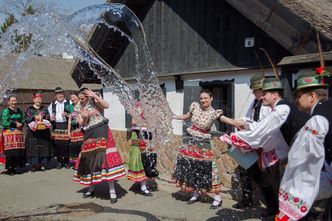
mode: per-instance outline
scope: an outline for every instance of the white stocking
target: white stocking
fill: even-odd
[[[114,181],[109,181],[108,184],[109,184],[110,198],[115,199],[113,198],[117,198],[114,185]]]

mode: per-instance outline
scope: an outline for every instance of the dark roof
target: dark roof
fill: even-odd
[[[71,76],[71,74],[76,66],[76,60],[68,59],[62,59],[39,57],[33,57],[23,64],[18,73],[16,79],[10,86],[11,88],[24,89],[39,89],[44,90],[50,89],[54,90],[57,86],[61,86],[65,90],[75,90],[79,89],[79,88]],[[0,79],[4,79],[7,75],[11,68],[15,63],[18,56],[12,55],[0,60]],[[89,84],[87,87],[94,89],[98,89],[102,88],[102,84]]]
[[[248,0],[244,1],[232,0],[225,0],[260,28],[267,33],[294,55],[312,53],[318,52],[315,34],[316,28],[320,33],[324,51],[329,51],[332,46],[332,2],[329,0],[283,0],[279,1],[271,0]]]

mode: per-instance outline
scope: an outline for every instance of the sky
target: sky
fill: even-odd
[[[67,13],[72,13],[79,10],[83,8],[91,5],[102,4],[106,2],[106,0],[35,0],[35,2],[45,2],[45,5],[49,4],[54,5],[61,10],[63,10]],[[0,25],[2,25],[5,20],[6,16],[6,15],[0,12]],[[0,0],[0,3],[1,7],[4,3],[5,5],[5,0]],[[8,0],[6,1],[11,1],[9,0]],[[25,0],[21,0],[23,1]]]

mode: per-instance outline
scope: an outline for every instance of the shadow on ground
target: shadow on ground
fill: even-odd
[[[172,220],[177,221],[186,221],[186,219],[179,219],[167,217],[158,217],[151,214],[147,212],[135,210],[123,209],[117,209],[109,207],[104,207],[94,203],[90,203],[78,204],[58,204],[50,206],[45,210],[53,210],[47,212],[31,214],[15,216],[11,216],[0,219],[2,221],[18,221],[22,220],[27,221],[53,220],[59,220],[58,215],[63,215],[68,217],[68,219],[61,217],[60,220],[65,221],[70,220],[69,216],[76,217],[82,217],[91,216],[98,213],[107,213],[128,215],[137,216],[144,218],[148,221]]]
[[[225,208],[221,208],[223,209],[218,210],[216,214],[218,216],[209,218],[207,221],[237,221],[251,219],[257,219],[258,216],[259,218],[259,213],[263,211],[260,209],[250,209],[240,210]],[[274,217],[269,217],[267,218],[263,218],[260,220],[265,221],[273,221],[274,219]]]
[[[94,197],[105,200],[109,200],[110,198],[109,187],[107,182],[103,182],[101,183],[96,185],[95,188],[95,193]],[[126,189],[122,188],[121,185],[118,184],[118,181],[115,181],[115,187],[117,198],[120,199],[126,195],[128,193]],[[77,192],[82,194],[88,191],[88,187],[81,189],[78,191]]]

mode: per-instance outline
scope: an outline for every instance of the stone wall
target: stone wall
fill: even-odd
[[[219,140],[216,136],[213,140],[214,148],[213,148],[216,158],[216,162],[218,166],[222,182],[224,186],[230,188],[232,184],[232,176],[235,172],[237,165],[233,160],[227,153],[227,145]],[[164,173],[170,175],[174,167],[175,158],[176,154],[176,148],[181,142],[181,136],[176,136],[173,142],[162,147],[157,149],[158,155],[158,168],[161,173]],[[130,132],[124,131],[112,130],[112,131],[116,144],[125,163],[128,163],[128,158],[130,147]]]

